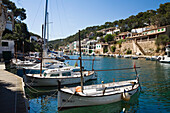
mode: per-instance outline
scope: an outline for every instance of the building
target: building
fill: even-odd
[[[14,41],[10,40],[2,40],[2,34],[5,29],[5,28],[12,31],[13,29],[14,24],[13,13],[7,10],[6,6],[3,3],[2,5],[2,0],[0,0],[0,60],[1,62],[3,57],[5,59],[3,60],[8,60],[14,56]]]
[[[96,43],[96,46],[95,53],[100,54],[104,54],[106,52],[104,50],[108,48],[108,43],[102,43],[104,42],[100,43]]]
[[[4,58],[4,60],[6,60],[11,59],[14,55],[14,41],[12,40],[2,40],[1,43],[2,46],[0,46],[0,59],[2,61],[1,59]]]
[[[133,33],[142,33],[144,31],[149,30],[154,28],[154,26],[148,26],[146,27],[133,29],[130,31]]]
[[[119,31],[121,30],[116,27],[112,27],[104,29],[97,31],[97,32],[101,32],[105,35],[109,34],[113,34],[117,32],[121,32]]]
[[[97,40],[91,40],[87,41],[86,45],[87,43],[87,54],[91,54],[91,53],[95,52]]]
[[[7,17],[7,8],[2,4],[2,0],[0,0],[0,45],[1,47],[2,34],[5,29],[6,25]]]
[[[166,25],[168,26],[164,26],[160,27],[147,30],[140,33],[135,33],[131,36],[127,38],[127,41],[133,41],[131,40],[140,41],[145,41],[154,40],[161,34],[165,34],[169,36],[170,36],[170,25]]]
[[[83,39],[81,42],[81,50],[83,54],[87,54],[88,53],[87,44],[88,40],[89,42],[89,38],[85,38],[87,39]]]
[[[123,32],[121,33],[116,36],[116,40],[119,41],[117,40],[125,39],[132,36],[132,33],[130,32]]]

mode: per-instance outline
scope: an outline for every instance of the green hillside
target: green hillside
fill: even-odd
[[[159,27],[161,26],[170,25],[170,2],[167,3],[163,4],[160,4],[159,8],[156,10],[148,10],[145,12],[140,12],[136,15],[132,15],[125,19],[123,19],[117,20],[113,22],[105,22],[105,24],[103,25],[98,26],[94,26],[88,27],[82,30],[81,31],[81,37],[82,39],[87,38],[92,31],[95,35],[89,38],[94,38],[94,40],[97,36],[101,36],[100,35],[99,33],[96,33],[96,31],[106,28],[113,27],[119,27],[121,31],[121,32],[130,31],[132,30],[130,29],[144,27],[150,25],[155,25]],[[60,46],[63,46],[68,44],[76,40],[78,40],[78,31],[77,33],[64,39],[59,39],[51,41],[49,43],[52,47],[56,49]]]

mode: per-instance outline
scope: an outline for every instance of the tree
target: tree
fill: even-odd
[[[112,41],[114,38],[114,36],[110,34],[108,34],[104,37],[106,42]]]
[[[114,52],[115,52],[116,48],[115,46],[111,46],[111,51]]]
[[[96,35],[98,37],[102,37],[103,35],[103,33],[101,32],[97,32]]]
[[[170,42],[170,38],[166,35],[160,34],[162,35],[157,36],[159,37],[157,38],[155,43],[157,43],[155,44],[159,46],[160,45],[164,45],[165,47],[167,43]]]
[[[8,9],[9,9],[10,11],[11,9],[14,14],[14,18],[15,20],[18,19],[20,21],[22,21],[26,19],[26,10],[23,8],[17,8],[15,4],[16,3],[11,2],[13,1],[7,0],[2,0],[3,3],[6,4]]]

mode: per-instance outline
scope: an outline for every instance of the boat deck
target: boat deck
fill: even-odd
[[[28,113],[25,95],[24,90],[22,78],[16,75],[5,70],[4,69],[4,64],[0,64],[0,95],[0,111],[3,113]]]

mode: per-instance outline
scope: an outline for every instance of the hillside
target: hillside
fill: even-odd
[[[105,24],[103,25],[98,26],[94,26],[88,27],[82,30],[81,31],[81,38],[83,39],[88,37],[92,39],[92,38],[96,38],[96,37],[101,34],[96,33],[96,31],[106,28],[113,27],[119,27],[121,31],[121,32],[130,31],[131,31],[131,29],[143,27],[150,25],[159,26],[157,27],[168,25],[170,24],[170,2],[168,2],[164,4],[160,4],[159,8],[156,10],[148,10],[145,12],[140,12],[136,15],[132,15],[125,19],[116,20],[113,22],[105,22]],[[76,40],[78,40],[78,31],[77,33],[64,39],[59,39],[51,41],[49,41],[49,45],[56,49],[60,46],[63,46],[68,44]],[[89,37],[89,35],[92,31],[95,35],[91,37]]]

